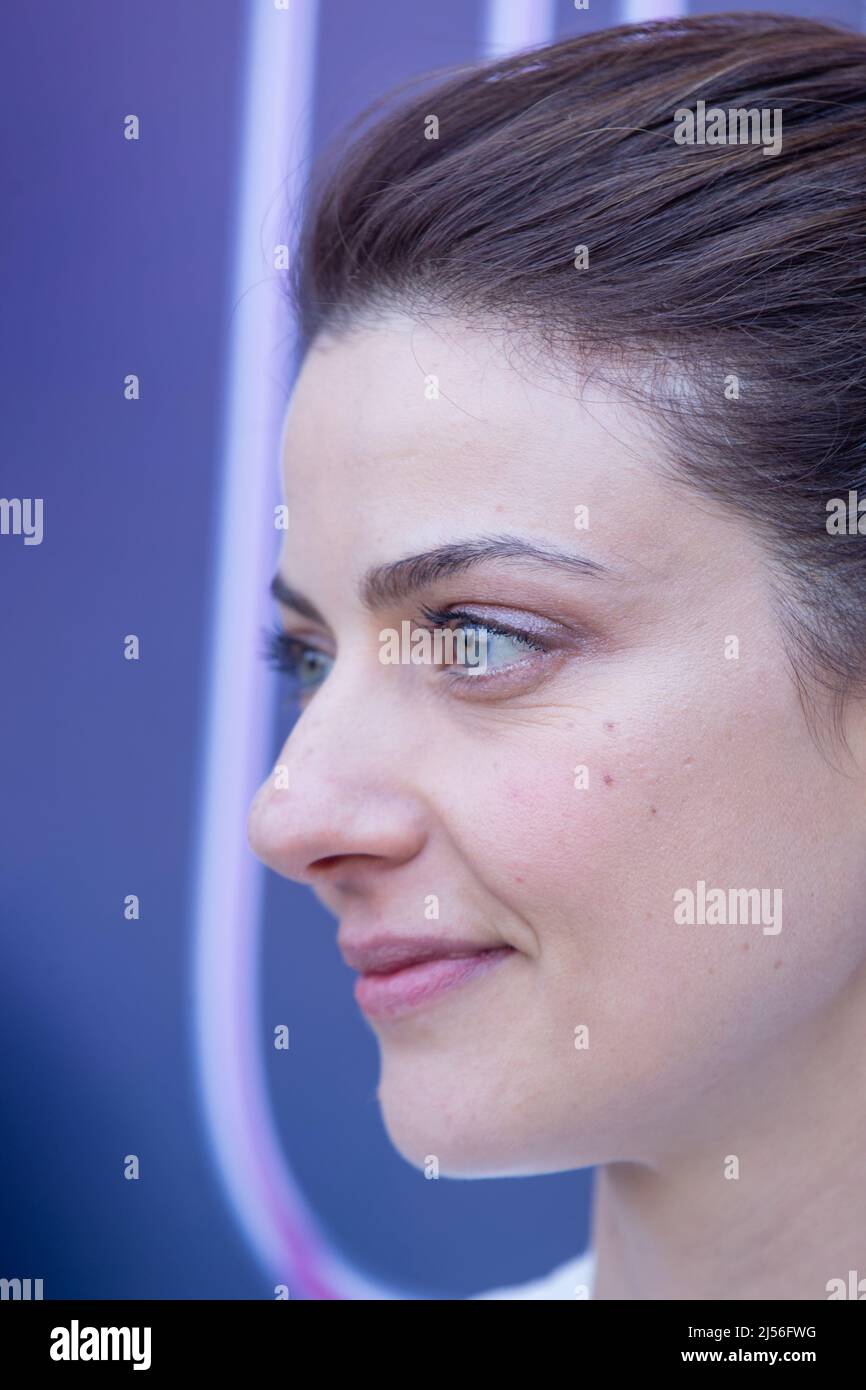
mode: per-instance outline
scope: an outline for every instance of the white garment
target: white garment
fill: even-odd
[[[595,1273],[595,1251],[586,1251],[583,1255],[557,1266],[545,1276],[523,1284],[498,1287],[470,1296],[474,1300],[504,1300],[511,1299],[544,1300],[578,1300],[591,1298]]]

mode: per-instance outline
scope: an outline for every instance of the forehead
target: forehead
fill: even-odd
[[[500,334],[447,321],[430,324],[396,316],[317,343],[306,357],[286,419],[283,438],[284,487],[290,518],[279,566],[288,580],[334,609],[356,591],[366,570],[468,537],[504,533],[560,548],[569,547],[645,586],[662,587],[674,603],[678,586],[693,603],[702,589],[707,595],[750,584],[761,561],[756,542],[743,521],[729,515],[694,490],[672,482],[662,466],[665,446],[649,412],[625,400],[623,390],[595,375],[571,384]]]
[[[597,505],[620,514],[626,491],[640,486],[645,509],[662,480],[651,466],[647,418],[610,388],[595,384],[575,388],[541,366],[536,357],[501,334],[449,321],[430,323],[394,316],[313,345],[305,360],[286,419],[283,438],[283,464],[287,498],[303,506],[337,487],[369,509],[377,497],[388,498],[391,507],[446,511],[459,493],[462,506],[482,513],[519,505],[527,522],[552,523],[565,507],[572,528],[575,506],[594,498]]]

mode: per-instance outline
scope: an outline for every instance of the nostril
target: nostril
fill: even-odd
[[[325,871],[340,863],[346,857],[342,855],[333,855],[320,858],[312,862],[309,866],[310,871],[314,871],[321,870]]]
[[[314,877],[318,874],[324,875],[338,867],[348,871],[356,870],[381,860],[382,856],[372,854],[347,852],[347,853],[323,856],[310,862],[308,866],[308,873]],[[343,887],[342,883],[334,886]]]

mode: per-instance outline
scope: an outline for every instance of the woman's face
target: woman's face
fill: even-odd
[[[820,1018],[862,957],[866,867],[860,725],[852,728],[853,759],[831,760],[810,737],[771,603],[769,564],[751,528],[665,476],[649,420],[594,383],[579,397],[491,334],[449,322],[434,328],[397,315],[309,351],[283,433],[290,525],[278,572],[302,608],[280,605],[283,627],[309,648],[303,711],[250,810],[250,845],[268,866],[311,886],[337,919],[346,949],[384,936],[509,949],[438,995],[399,991],[393,1011],[366,1014],[381,1046],[380,1104],[392,1143],[414,1165],[435,1156],[444,1175],[532,1174],[621,1159],[657,1163],[687,1143],[729,1145],[768,1100],[791,1093],[814,1057]],[[444,626],[454,609],[486,635],[486,665],[382,662],[382,632]],[[700,916],[699,883],[712,890],[763,889],[763,901],[738,899],[733,922],[686,921],[690,889]],[[432,551],[439,563],[387,568]]]

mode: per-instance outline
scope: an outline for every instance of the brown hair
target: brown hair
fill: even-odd
[[[779,607],[801,693],[804,668],[838,695],[866,687],[866,538],[827,534],[827,500],[866,487],[866,319],[866,38],[833,25],[754,12],[714,15],[607,29],[506,58],[432,75],[369,108],[349,131],[348,146],[324,163],[312,188],[290,289],[305,348],[321,332],[338,333],[371,309],[447,312],[470,322],[487,315],[528,332],[562,361],[617,360],[648,367],[654,387],[640,397],[664,424],[673,471],[758,526],[780,564]],[[682,145],[674,139],[675,111],[706,106],[781,110],[783,150],[771,157],[757,144]],[[590,251],[586,269],[574,268],[578,244]],[[724,381],[739,378],[739,399],[727,399]],[[430,115],[439,121],[438,138],[424,138]]]

